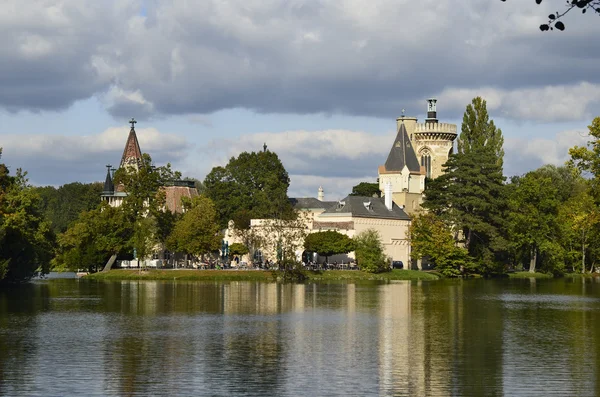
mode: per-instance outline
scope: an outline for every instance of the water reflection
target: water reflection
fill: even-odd
[[[600,365],[600,284],[594,281],[550,280],[403,282],[384,284],[311,284],[301,285],[243,282],[146,282],[134,281],[107,283],[78,280],[50,280],[0,292],[0,394],[5,395],[249,395],[456,395],[600,395],[598,376]]]

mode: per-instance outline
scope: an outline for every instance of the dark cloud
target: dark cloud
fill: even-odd
[[[111,0],[94,3],[66,0],[57,5],[34,1],[25,16],[9,18],[17,0],[11,0],[0,7],[6,11],[0,33],[5,33],[0,49],[3,61],[0,67],[0,106],[10,110],[62,109],[80,99],[99,94],[107,103],[107,110],[117,118],[133,115],[207,114],[223,109],[244,108],[263,113],[334,113],[394,118],[403,107],[410,114],[422,114],[424,98],[463,89],[475,94],[484,91],[512,98],[498,104],[498,110],[513,118],[551,120],[553,115],[537,112],[516,112],[507,105],[523,90],[538,90],[541,96],[547,87],[571,87],[584,82],[600,86],[597,68],[600,58],[600,42],[588,39],[600,33],[600,27],[592,16],[569,16],[567,31],[543,33],[537,28],[556,4],[503,3],[486,0],[427,0],[399,3],[395,0],[368,3],[345,0],[252,1],[144,2],[144,16],[140,15],[141,2],[134,0]],[[449,94],[449,102],[440,104],[450,118],[460,117],[468,100]],[[561,119],[579,119],[587,117],[595,97],[582,104],[571,103],[587,110]]]

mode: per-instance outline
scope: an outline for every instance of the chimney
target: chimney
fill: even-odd
[[[388,210],[391,211],[393,206],[392,195],[392,185],[390,181],[388,180],[385,185],[384,191],[384,195],[385,205]]]
[[[317,199],[322,202],[323,200],[324,202],[324,191],[321,185],[318,190],[318,194]]]

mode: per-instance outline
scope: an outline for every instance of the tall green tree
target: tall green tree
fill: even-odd
[[[355,247],[355,243],[352,239],[345,235],[336,231],[323,231],[321,232],[311,233],[304,240],[304,249],[311,252],[315,252],[321,256],[325,256],[327,262],[329,256],[340,254],[345,254],[354,251]]]
[[[199,256],[215,251],[219,249],[222,237],[217,221],[217,214],[212,200],[204,196],[198,196],[191,201],[190,207],[176,223],[171,234],[167,240],[167,248],[176,252],[183,252],[190,255]]]
[[[47,272],[52,255],[55,236],[50,227],[50,223],[45,218],[41,210],[41,199],[32,187],[28,185],[25,173],[18,169],[15,176],[10,176],[6,164],[0,164],[0,283],[9,282],[13,283],[25,281],[31,278],[38,269],[43,272]],[[0,157],[2,152],[0,147]]]
[[[547,262],[543,265],[545,271],[555,271],[561,274],[564,261],[560,258],[556,258],[554,254],[560,252],[558,218],[558,213],[561,202],[557,187],[552,178],[544,169],[530,172],[519,178],[513,180],[514,187],[511,191],[509,199],[509,235],[515,249],[529,259],[529,272],[534,273],[537,265],[540,260],[540,254],[553,261]]]
[[[577,256],[580,261],[580,272],[586,273],[586,258],[590,263],[590,272],[593,271],[594,261],[590,259],[588,254],[591,242],[596,247],[600,247],[600,237],[598,227],[600,224],[600,210],[587,190],[583,191],[569,200],[560,208],[559,215],[557,220],[563,231],[563,241],[566,242],[572,240],[577,247]]]
[[[252,218],[265,218],[270,219],[292,216],[292,208],[287,195],[287,191],[290,181],[289,176],[277,155],[273,152],[267,150],[262,152],[243,152],[237,158],[233,156],[225,167],[214,167],[206,177],[204,183],[206,195],[214,201],[217,210],[221,226],[226,227],[229,220],[233,219],[234,214],[244,210],[251,214]]]
[[[457,153],[451,155],[445,166],[445,173],[429,183],[426,189],[423,207],[431,211],[453,227],[455,238],[463,243],[469,254],[476,262],[482,274],[491,275],[502,273],[504,269],[503,264],[507,250],[505,215],[507,202],[506,203],[503,169],[503,138],[501,132],[489,118],[486,107],[486,101],[477,96],[466,108],[459,138]]]
[[[367,229],[354,236],[355,248],[355,254],[358,265],[362,271],[373,273],[379,273],[387,271],[390,271],[390,259],[385,254],[383,244],[379,232],[374,229]]]

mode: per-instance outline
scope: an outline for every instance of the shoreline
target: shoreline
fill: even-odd
[[[272,272],[267,270],[212,270],[178,269],[157,270],[153,269],[141,271],[137,269],[115,269],[107,272],[100,272],[83,276],[82,279],[89,280],[168,280],[197,281],[250,281],[273,282],[277,281],[274,277]],[[383,281],[406,280],[416,280],[429,281],[443,278],[435,273],[411,270],[394,270],[390,272],[373,274],[354,270],[328,270],[326,271],[307,271],[307,281]]]
[[[84,275],[77,278],[88,280],[117,281],[129,280],[208,281],[241,281],[278,282],[272,271],[251,269],[245,270],[207,270],[185,269],[149,269],[145,270],[133,269],[114,269],[107,272],[101,272]],[[392,281],[411,280],[430,281],[447,279],[436,272],[412,270],[393,270],[389,272],[372,274],[354,270],[329,270],[325,271],[306,271],[307,281],[325,282],[330,281]],[[525,279],[586,278],[594,278],[600,275],[592,274],[568,273],[561,277],[555,277],[551,274],[543,273],[516,272],[507,274],[503,279]],[[465,279],[480,278],[476,276]]]

